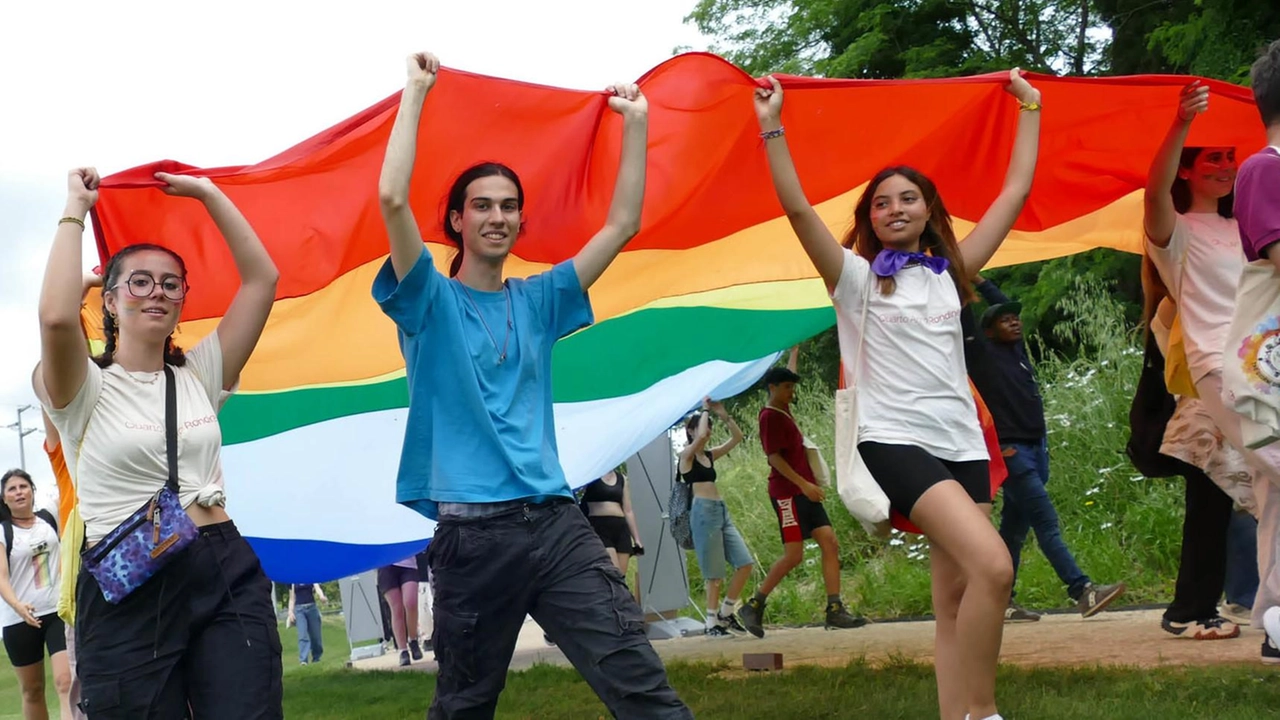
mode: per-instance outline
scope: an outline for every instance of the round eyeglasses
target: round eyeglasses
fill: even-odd
[[[144,271],[134,271],[124,284],[132,296],[136,298],[146,298],[152,295],[157,282],[150,274]],[[180,300],[184,298],[189,287],[185,279],[170,274],[160,279],[159,284],[165,297],[171,300]],[[109,289],[115,290],[119,284]]]

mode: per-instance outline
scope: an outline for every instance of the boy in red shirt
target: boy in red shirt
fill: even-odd
[[[763,618],[768,594],[803,560],[804,540],[811,538],[819,545],[827,594],[825,624],[827,628],[856,628],[866,624],[866,620],[847,611],[840,597],[840,568],[837,540],[823,505],[825,494],[809,464],[804,438],[790,413],[790,405],[799,376],[792,369],[775,367],[767,371],[763,379],[768,391],[768,401],[759,416],[759,431],[761,442],[771,468],[768,484],[768,492],[778,518],[784,553],[773,565],[753,597],[746,602],[738,614],[744,627],[756,637],[764,637]]]

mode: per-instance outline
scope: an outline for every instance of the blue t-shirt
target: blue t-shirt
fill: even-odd
[[[558,339],[594,322],[589,300],[570,260],[557,264],[551,270],[525,279],[507,278],[504,292],[487,292],[466,288],[457,280],[438,273],[425,246],[411,271],[398,284],[389,258],[375,278],[372,294],[382,309],[397,325],[399,342],[405,359],[410,403],[397,484],[397,501],[435,520],[439,502],[480,503],[557,496],[572,497],[557,454],[551,383],[552,348]],[[507,332],[508,296],[512,323],[504,363],[497,362]]]

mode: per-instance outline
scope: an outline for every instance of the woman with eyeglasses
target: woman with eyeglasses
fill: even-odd
[[[225,511],[217,412],[236,385],[265,325],[275,294],[278,271],[252,227],[224,193],[207,178],[155,173],[163,192],[201,202],[226,241],[242,283],[217,327],[186,353],[172,341],[189,289],[183,258],[159,244],[135,244],[120,249],[105,265],[102,297],[106,350],[90,358],[80,327],[82,240],[85,216],[98,199],[99,174],[90,167],[69,172],[67,205],[57,226],[39,302],[42,360],[33,380],[38,398],[61,436],[76,489],[86,551],[102,554],[123,550],[102,540],[153,498],[170,477],[166,435],[166,388],[173,381],[176,398],[178,500],[198,530],[195,540],[137,588],[109,602],[96,576],[82,569],[76,577],[76,626],[83,709],[89,718],[194,717],[282,718],[281,650],[270,586],[257,557]]]

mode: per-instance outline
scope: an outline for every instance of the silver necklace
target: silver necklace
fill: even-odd
[[[504,334],[504,341],[500,349],[496,341],[496,338],[489,327],[485,318],[465,284],[460,281],[459,282],[491,340],[493,346],[498,355],[497,364],[503,364],[507,357],[507,350],[510,334],[513,326],[509,293],[507,286],[503,282],[503,292],[506,305],[506,330]]]
[[[142,371],[142,376],[150,376],[148,377],[140,377],[136,372],[125,370],[127,369],[121,368],[133,381],[150,385],[156,383],[162,371]]]

